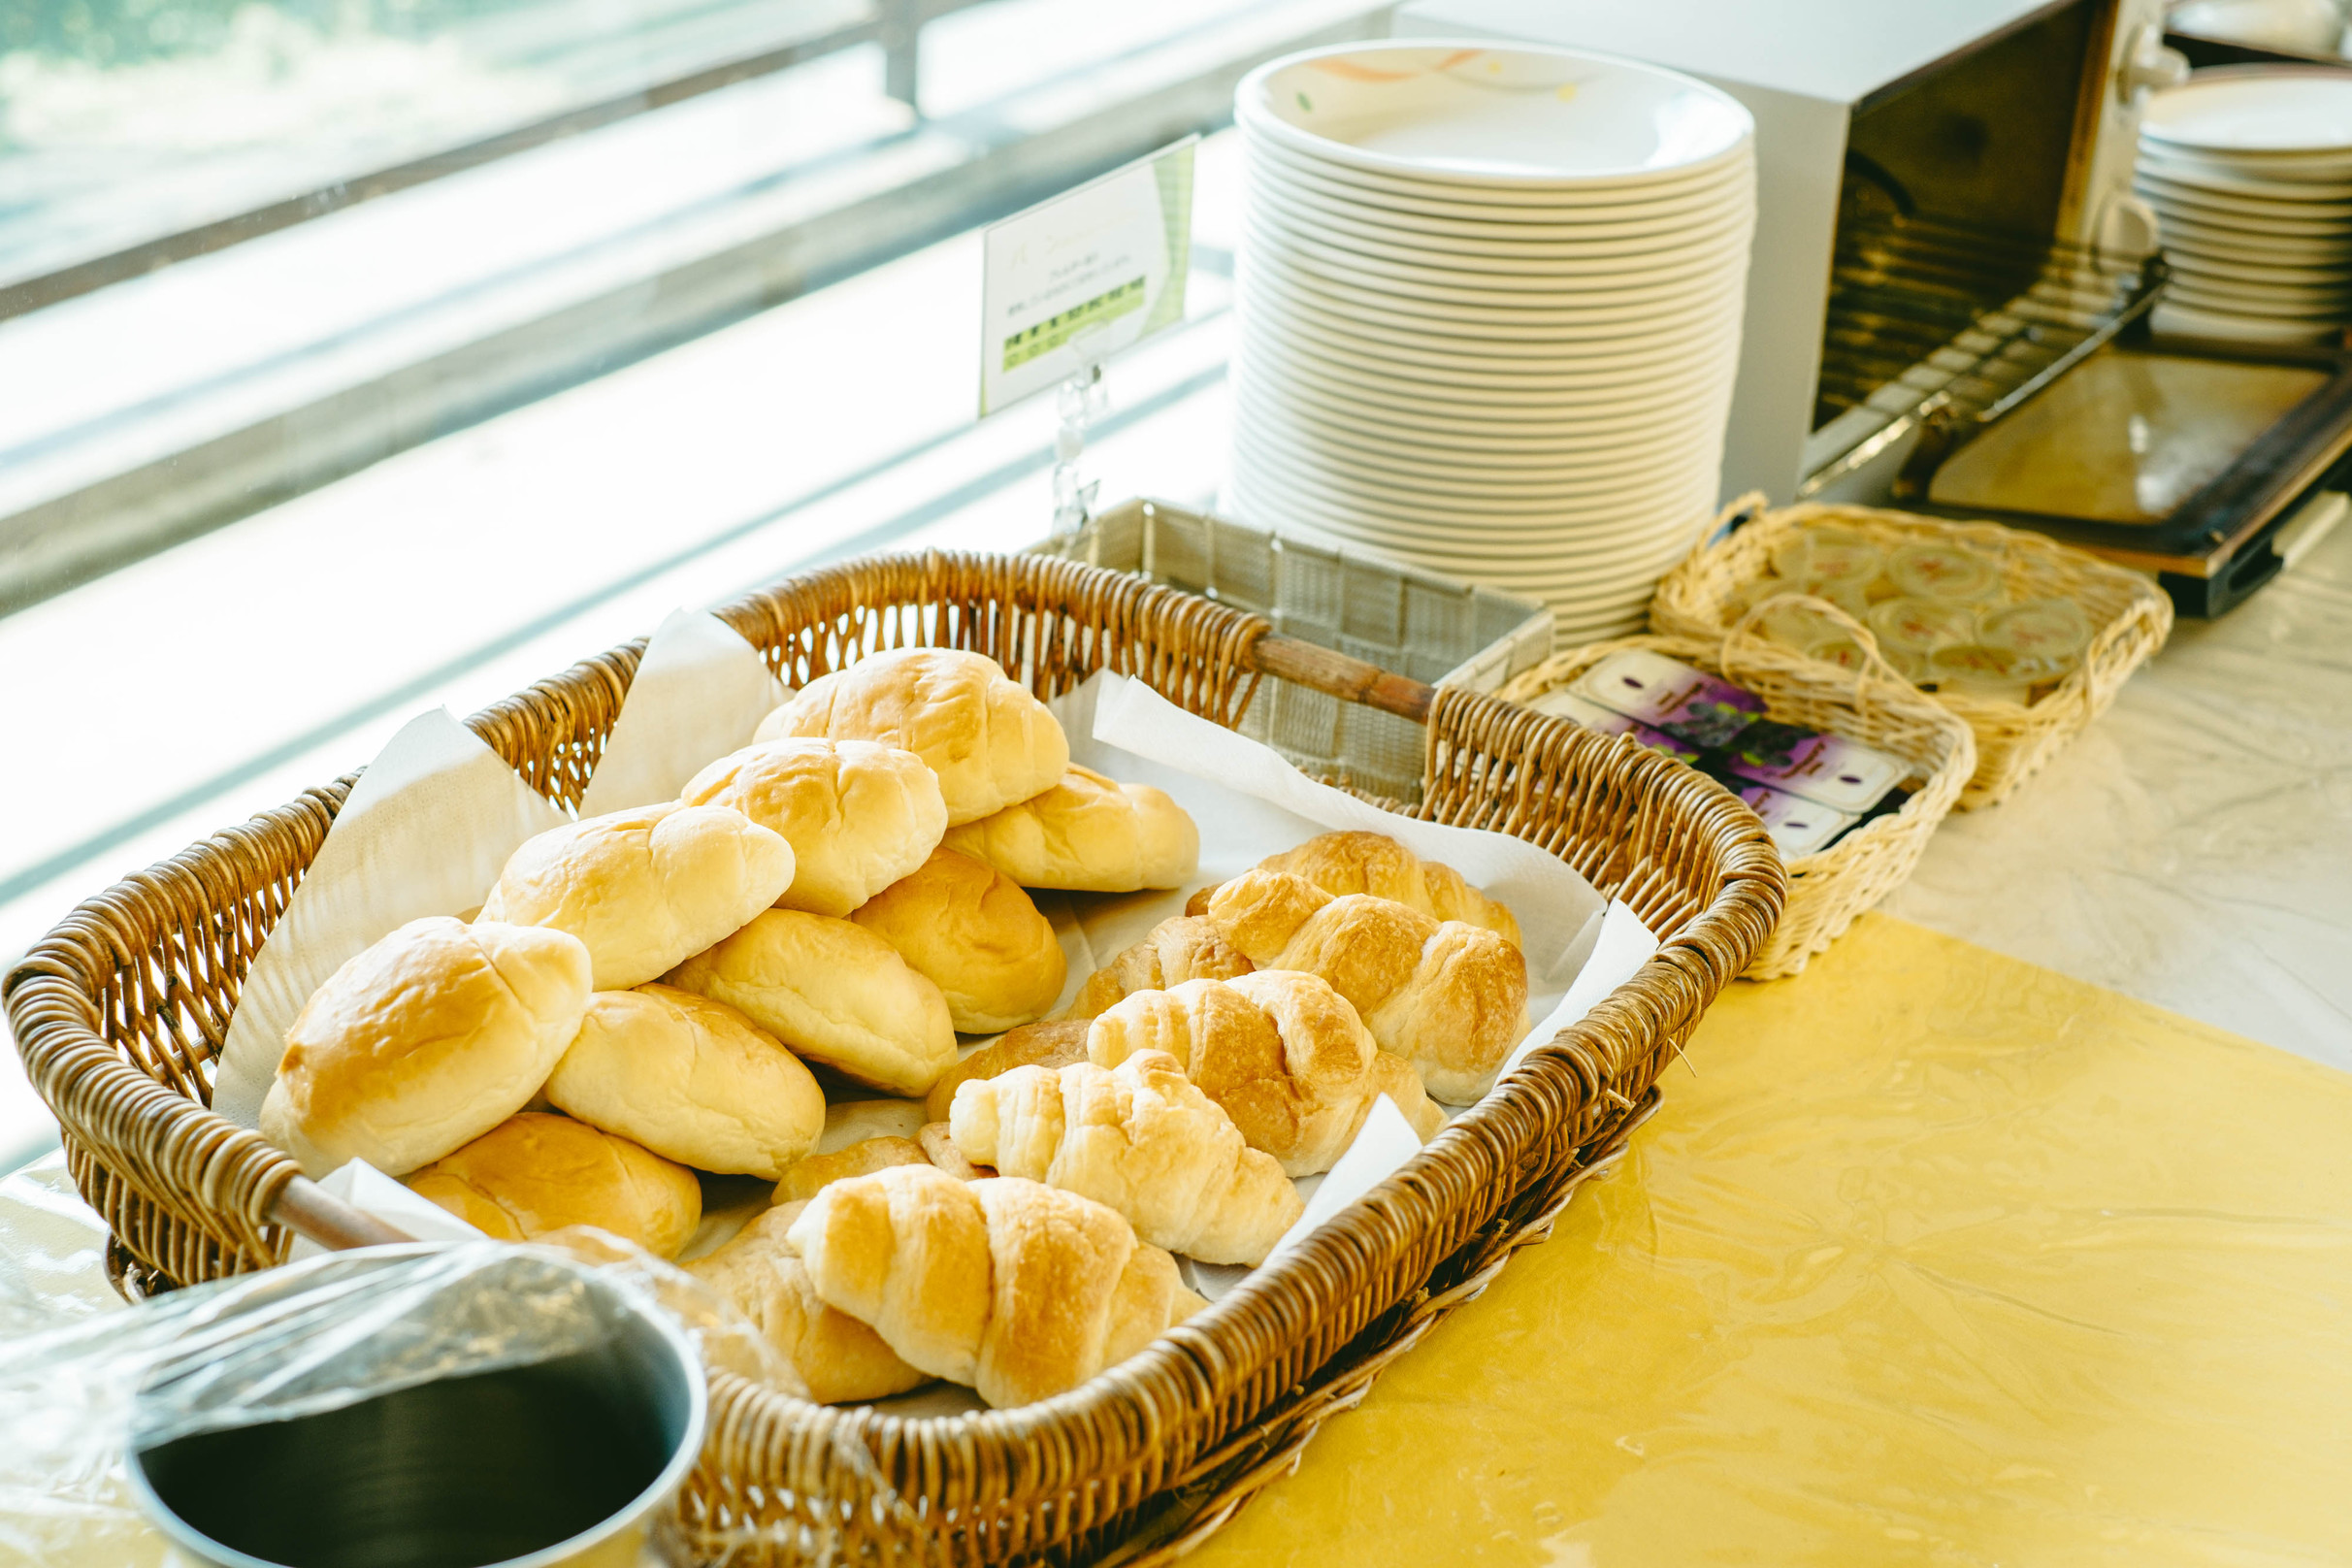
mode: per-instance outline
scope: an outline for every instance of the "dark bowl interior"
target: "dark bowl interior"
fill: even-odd
[[[437,1381],[299,1419],[202,1432],[139,1452],[133,1458],[165,1508],[209,1542],[285,1568],[476,1568],[523,1557],[589,1530],[630,1507],[658,1478],[687,1433],[692,1400],[683,1373],[659,1338],[638,1326],[595,1350],[532,1365]]]

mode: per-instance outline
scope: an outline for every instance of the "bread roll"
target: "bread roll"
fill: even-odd
[[[1527,970],[1521,950],[1491,931],[1455,921],[1442,922],[1388,899],[1365,895],[1333,896],[1290,873],[1254,870],[1220,887],[1210,900],[1210,915],[1223,936],[1262,969],[1299,970],[1321,976],[1353,1004],[1381,1047],[1413,1062],[1431,1095],[1456,1104],[1473,1102],[1490,1088],[1505,1057],[1526,1029]]]
[[[1228,979],[1252,972],[1254,964],[1220,935],[1215,923],[1203,916],[1179,916],[1164,921],[1088,978],[1061,1017],[1090,1021],[1125,996],[1140,991],[1164,990],[1192,979]]]
[[[596,990],[622,991],[658,978],[683,960],[711,946],[773,904],[794,876],[793,852],[781,836],[729,808],[670,803],[588,819],[536,835],[510,856],[478,919],[567,930],[586,943],[594,963]]]
[[[742,1311],[800,1376],[808,1397],[820,1403],[868,1402],[903,1392],[929,1381],[925,1374],[906,1364],[866,1324],[824,1303],[816,1293],[801,1260],[785,1238],[800,1209],[766,1210],[720,1249],[682,1266]]]
[[[960,1180],[968,1181],[997,1174],[994,1169],[975,1165],[965,1158],[954,1140],[949,1123],[942,1122],[928,1125],[920,1131],[917,1141],[931,1165]]]
[[[572,1225],[590,1225],[618,1235],[664,1258],[674,1258],[701,1223],[702,1190],[694,1173],[635,1144],[566,1117],[543,1113],[522,1113],[407,1178],[408,1187],[499,1240],[530,1241]]]
[[[1059,996],[1065,976],[1065,959],[1052,926],[1019,885],[976,860],[940,848],[909,876],[888,887],[850,918],[887,942],[917,971],[936,984],[946,999],[955,1030],[987,1034],[1029,1023],[1049,1010]]]
[[[912,969],[883,939],[848,921],[786,910],[769,910],[714,947],[686,961],[670,974],[669,983],[733,1006],[802,1057],[816,1060],[859,1081],[898,1094],[922,1095],[955,1059],[956,1041],[948,1006],[937,986]]]
[[[1317,976],[1290,971],[1263,971],[1226,981],[1197,980],[1130,996],[1094,1021],[1089,1041],[1090,1062],[1108,1068],[1145,1052],[1165,1052],[1203,1094],[1226,1112],[1250,1147],[1271,1155],[1291,1178],[1327,1170],[1344,1153],[1381,1094],[1388,1093],[1424,1141],[1442,1125],[1442,1116],[1420,1089],[1410,1064],[1381,1052],[1348,1001]]]
[[[319,1179],[355,1158],[398,1177],[482,1135],[531,1101],[578,1029],[590,996],[590,954],[577,939],[560,931],[434,916],[405,925],[344,963],[311,996],[288,1030],[286,1047],[260,1114],[261,1131],[299,1160],[308,1176]]]
[[[1194,874],[1198,857],[1198,829],[1190,817],[1166,793],[1146,784],[1122,784],[1089,768],[1072,764],[1053,788],[988,817],[950,829],[946,845],[981,861],[1026,887],[1108,892],[1179,887]]]
[[[947,1122],[958,1087],[968,1080],[994,1078],[1018,1066],[1034,1064],[1054,1069],[1086,1059],[1086,1043],[1090,1026],[1089,1020],[1064,1020],[1033,1024],[1015,1029],[960,1060],[934,1084],[923,1105],[929,1122]]]
[[[895,1165],[929,1162],[929,1155],[916,1138],[886,1135],[863,1140],[833,1152],[808,1156],[784,1171],[770,1200],[778,1206],[808,1200],[833,1182],[871,1173]]]
[[[973,1387],[988,1404],[1000,1408],[1050,1398],[1126,1358],[1206,1303],[1182,1287],[1172,1257],[1138,1241],[1129,1224],[1106,1206],[1031,1182],[1000,1177],[964,1183],[929,1165],[909,1165],[833,1185],[814,1201],[787,1232],[822,1300],[868,1323],[909,1365]]]
[[[739,750],[706,767],[688,783],[680,798],[688,803],[728,806],[785,837],[794,851],[795,874],[778,906],[825,915],[845,916],[886,887],[914,871],[939,843],[948,823],[936,774],[915,754],[867,741],[804,737],[776,740]]]
[[[1470,886],[1457,870],[1439,863],[1421,860],[1393,837],[1367,832],[1333,832],[1261,861],[1256,869],[1295,874],[1333,896],[1365,894],[1398,902],[1440,921],[1453,920],[1493,931],[1517,947],[1523,946],[1519,926],[1509,908]],[[1196,893],[1187,906],[1188,914],[1205,914],[1214,887]]]
[[[1128,1057],[1112,1070],[1082,1062],[1056,1070],[1029,1066],[961,1087],[948,1127],[963,1157],[1007,1176],[1028,1178],[1108,1204],[1129,1221],[1143,1241],[1215,1264],[1259,1264],[1304,1209],[1295,1187],[1272,1156],[1249,1147],[1229,1116],[1184,1076],[1174,1057],[1149,1050]]]
[[[702,1170],[754,1175],[772,1181],[813,1148],[825,1126],[826,1104],[813,1076],[778,1041],[732,1008],[688,992],[652,982],[632,991],[594,994],[580,1030],[549,1077],[545,1093],[555,1107],[604,1131],[636,1141],[658,1155]]]
[[[869,740],[914,752],[937,773],[951,825],[976,821],[1053,787],[1068,765],[1067,741],[1050,710],[984,655],[958,650],[916,648],[874,653],[849,668],[818,678],[770,714],[758,729],[758,740],[800,736]]]

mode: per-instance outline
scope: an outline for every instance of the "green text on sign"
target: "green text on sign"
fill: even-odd
[[[1084,327],[1116,319],[1143,308],[1146,278],[1140,276],[1005,339],[1003,366],[1005,373],[1064,345]]]

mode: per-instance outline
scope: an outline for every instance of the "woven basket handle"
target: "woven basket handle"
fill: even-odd
[[[1752,605],[1725,634],[1717,661],[1726,678],[1740,685],[1739,671],[1748,668],[1742,657],[1751,646],[1769,648],[1791,656],[1795,653],[1757,633],[1756,626],[1772,605],[1797,602],[1826,612],[1831,621],[1846,630],[1863,653],[1864,665],[1857,672],[1857,707],[1867,712],[1873,691],[1881,686],[1906,694],[1915,690],[1914,684],[1890,666],[1880,652],[1875,634],[1833,603],[1806,594],[1780,594]]]

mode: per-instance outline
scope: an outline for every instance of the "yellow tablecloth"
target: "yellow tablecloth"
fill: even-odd
[[[1454,1315],[1311,1444],[1298,1474],[1260,1496],[1191,1560],[1208,1568],[1277,1563],[1816,1564],[2345,1563],[2352,1548],[2352,1076],[1898,921],[1873,916],[1797,980],[1733,987],[1713,1011],[1620,1173],[1580,1194],[1550,1244],[1522,1253],[1486,1295]]]

